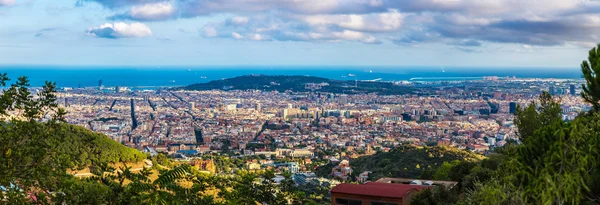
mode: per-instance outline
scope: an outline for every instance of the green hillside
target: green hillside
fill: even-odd
[[[350,160],[350,165],[356,175],[364,171],[369,171],[373,172],[370,176],[373,181],[383,177],[414,178],[419,178],[425,172],[434,170],[446,162],[451,162],[456,160],[463,161],[480,161],[484,157],[470,152],[444,147],[422,147],[403,146],[391,150],[388,152],[380,152],[374,155],[362,157]],[[331,166],[325,166],[316,171],[321,175],[327,175],[331,170]]]
[[[57,152],[69,153],[73,159],[72,163],[75,165],[80,165],[84,166],[94,164],[125,162],[135,162],[140,161],[146,158],[146,155],[139,151],[125,146],[117,142],[103,134],[90,131],[82,127],[65,124],[60,124],[56,130],[56,134],[61,142],[57,147]]]
[[[275,91],[283,92],[289,90],[297,92],[307,92],[312,90],[304,88],[307,83],[327,83],[328,85],[314,91],[337,93],[344,93],[348,94],[359,93],[375,93],[387,95],[408,94],[413,93],[414,89],[410,87],[403,86],[399,86],[389,82],[346,81],[329,79],[310,76],[293,76],[255,75],[245,75],[226,79],[210,81],[210,82],[191,85],[181,88],[187,90],[252,90]]]

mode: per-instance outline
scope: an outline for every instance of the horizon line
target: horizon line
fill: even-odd
[[[180,68],[182,69],[191,68],[259,68],[263,69],[265,68],[269,69],[280,68],[321,68],[325,67],[334,68],[341,68],[345,67],[350,68],[355,68],[368,69],[369,67],[376,68],[438,68],[442,69],[471,68],[493,68],[512,69],[510,68],[520,69],[524,68],[539,69],[549,68],[554,69],[573,69],[575,68],[580,69],[579,65],[570,67],[571,66],[499,66],[489,65],[491,66],[469,65],[443,66],[437,65],[319,65],[315,64],[297,65],[242,65],[109,65],[103,64],[93,65],[89,64],[81,65],[71,65],[49,64],[0,64],[0,68],[21,67],[36,67],[47,66],[50,68],[56,68],[60,67],[69,69],[78,67],[83,68],[92,68],[92,67],[104,69],[129,68],[152,69]]]

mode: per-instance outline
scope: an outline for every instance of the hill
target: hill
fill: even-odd
[[[283,92],[289,90],[296,92],[309,92],[312,88],[305,86],[310,83],[321,85],[314,88],[315,91],[335,93],[344,93],[348,94],[365,93],[376,93],[386,95],[397,95],[413,93],[413,88],[404,86],[399,86],[389,82],[346,81],[329,79],[309,76],[290,76],[252,75],[245,75],[232,78],[210,81],[210,82],[191,85],[179,89],[190,90],[252,90],[275,91]]]
[[[353,173],[357,175],[365,171],[371,171],[370,179],[375,180],[385,177],[404,178],[420,178],[423,172],[435,170],[445,162],[451,162],[456,160],[463,161],[478,161],[484,158],[483,156],[468,152],[451,148],[441,147],[422,147],[402,146],[391,150],[388,152],[379,152],[374,155],[362,157],[350,160],[350,165],[353,169]],[[323,176],[328,174],[331,170],[331,166],[325,166],[317,169],[317,174]]]
[[[94,164],[110,163],[129,162],[138,162],[146,158],[145,154],[137,150],[125,146],[117,142],[103,134],[90,131],[82,127],[65,124],[60,124],[55,134],[61,137],[60,141],[63,141],[56,148],[58,153],[59,152],[70,154],[72,158],[71,164],[77,166],[88,166]]]

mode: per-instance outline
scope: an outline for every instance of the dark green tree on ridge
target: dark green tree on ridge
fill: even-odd
[[[582,90],[581,95],[586,102],[590,103],[593,107],[592,111],[596,112],[600,111],[600,76],[597,74],[600,74],[600,43],[598,47],[592,48],[589,52],[588,60],[582,62],[581,67],[582,74],[586,81],[586,83],[582,85]]]

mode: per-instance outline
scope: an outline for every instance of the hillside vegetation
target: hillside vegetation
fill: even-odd
[[[60,141],[62,141],[57,148],[57,152],[69,153],[73,158],[74,165],[88,166],[94,164],[128,162],[137,162],[146,158],[146,155],[139,151],[125,146],[117,142],[103,134],[90,131],[82,127],[65,124],[59,124],[56,132],[56,136],[60,136]]]
[[[181,89],[190,90],[252,90],[275,91],[283,92],[289,90],[296,92],[307,92],[312,90],[304,88],[306,83],[327,83],[328,85],[316,90],[321,92],[342,93],[350,94],[361,93],[376,93],[386,95],[400,95],[413,93],[414,89],[410,87],[394,85],[393,83],[385,82],[347,81],[337,80],[308,76],[286,76],[256,75],[247,75],[237,77],[212,81],[205,83],[196,84],[187,86]]]
[[[175,166],[162,155],[155,156],[152,160],[156,166],[133,171],[131,166],[136,163],[116,163],[139,161],[147,157],[139,151],[125,147],[102,134],[94,133],[82,127],[64,124],[65,111],[56,104],[55,83],[47,83],[37,95],[30,92],[27,77],[21,77],[0,95],[0,204],[137,204],[183,204],[187,205],[234,204],[304,204],[312,202],[294,186],[290,174],[284,174],[285,178],[279,185],[273,179],[276,175],[271,171],[256,173],[238,172],[234,175],[212,175],[203,173],[195,167],[185,164]],[[80,180],[66,171],[91,166],[95,169],[89,169],[92,175]],[[5,86],[9,80],[6,74],[0,74],[0,87]]]
[[[484,158],[483,157],[469,152],[443,147],[424,147],[422,148],[407,146],[397,148],[393,149],[388,152],[383,152],[370,156],[363,157],[351,160],[350,164],[356,173],[360,173],[363,171],[372,171],[372,179],[378,179],[384,177],[407,178],[420,178],[424,171],[434,169],[440,166],[445,162],[451,162],[456,160],[463,161],[478,161]]]
[[[67,170],[79,169],[92,165],[125,162],[141,161],[146,157],[143,153],[120,144],[102,134],[92,132],[80,127],[66,124],[63,119],[65,111],[57,106],[55,93],[56,84],[47,82],[41,91],[34,94],[28,88],[29,84],[27,77],[20,77],[10,87],[0,94],[0,187],[11,187],[17,184],[23,187],[37,187],[44,190],[59,190],[57,182],[68,176]],[[6,86],[6,82],[10,80],[6,74],[0,74],[0,86]],[[52,118],[43,122],[42,116],[48,116]]]
[[[431,172],[446,163],[457,161],[477,162],[485,158],[484,157],[473,153],[452,148],[438,146],[432,147],[424,147],[403,146],[392,149],[388,152],[379,152],[374,155],[362,157],[350,160],[350,165],[353,169],[355,176],[364,171],[371,171],[370,177],[373,181],[384,177],[405,178],[420,178],[425,174],[425,178],[429,178],[432,174]],[[317,173],[321,176],[325,176],[331,173],[332,165],[318,168]]]
[[[600,136],[600,44],[589,51],[588,61],[581,63],[581,70],[586,82],[582,86],[581,97],[593,107],[587,113],[582,113],[573,120],[569,121],[563,120],[561,105],[556,97],[547,92],[543,92],[537,100],[533,100],[530,104],[524,107],[518,106],[514,119],[519,131],[520,143],[509,143],[500,149],[496,149],[497,155],[491,160],[485,160],[477,164],[449,164],[438,169],[435,173],[443,178],[458,181],[460,186],[448,190],[443,187],[438,187],[426,190],[414,196],[411,200],[411,204],[420,205],[453,204],[509,204],[513,205],[528,204],[598,204],[600,200]]]

